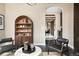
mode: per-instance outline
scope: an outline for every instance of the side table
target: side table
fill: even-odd
[[[16,56],[38,56],[42,55],[42,49],[40,47],[36,46],[35,47],[35,51],[31,53],[23,53],[22,50],[23,47],[22,47],[17,50],[16,51],[14,54]]]

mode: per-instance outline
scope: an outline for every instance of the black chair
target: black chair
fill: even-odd
[[[0,53],[6,52],[12,50],[13,50],[14,47],[12,38],[2,38],[4,39],[0,39]]]
[[[59,54],[62,55],[64,54],[62,53],[68,52],[68,44],[69,40],[64,38],[57,38],[59,39],[47,40],[46,41],[46,46],[48,50],[48,55],[49,53],[49,49],[51,48],[61,53]]]

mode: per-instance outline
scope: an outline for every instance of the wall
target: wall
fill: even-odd
[[[66,3],[68,4],[65,3],[61,4],[57,4],[53,3],[55,4],[44,4],[44,8],[45,6],[47,10],[48,7],[54,6],[52,7],[57,7],[62,9],[62,19],[63,25],[62,23],[63,27],[63,37],[69,39],[69,46],[72,48],[74,48],[74,36],[72,35],[74,35],[73,31],[74,33],[73,26],[73,22],[74,24],[73,20],[74,18],[72,17],[74,16],[73,13],[74,8],[73,10],[73,4],[69,3],[71,4]]]
[[[52,6],[61,8],[63,13],[63,37],[67,38],[68,40],[69,38],[69,47],[70,45],[73,49],[73,4],[37,4],[33,6],[30,6],[26,4],[6,4],[6,33],[5,31],[6,37],[12,37],[14,40],[15,38],[14,39],[15,35],[15,20],[18,16],[23,15],[29,16],[33,21],[34,27],[33,29],[34,31],[33,35],[34,33],[34,44],[45,44],[45,18],[46,10],[47,8]]]
[[[6,4],[6,37],[13,37],[11,38],[15,39],[15,20],[18,16],[23,15],[25,15],[31,18],[33,22],[33,36],[34,34],[33,38],[34,40],[34,44],[44,44],[45,38],[44,38],[45,36],[45,32],[43,31],[45,31],[43,27],[45,27],[44,24],[45,26],[44,21],[45,23],[44,19],[43,15],[44,17],[44,12],[42,11],[44,8],[43,9],[39,6],[33,6],[33,7],[26,4]],[[42,13],[43,13],[43,14],[42,15]]]
[[[5,4],[0,4],[0,14],[5,15]],[[4,38],[5,36],[5,30],[0,30],[0,39]]]
[[[65,37],[69,39],[69,45],[70,47],[75,48],[73,47],[74,46],[74,26],[73,25],[74,25],[73,19],[74,20],[74,16],[73,13],[74,11],[73,11],[74,9],[73,9],[73,4],[69,4],[66,6],[66,8],[64,7],[65,10],[63,11],[64,13],[63,13],[63,23],[64,25],[63,25],[63,37]],[[65,12],[66,11],[66,12]]]
[[[56,14],[55,26],[54,38],[56,38],[57,40],[58,36],[58,31],[62,29],[59,28],[61,27],[60,24],[60,13],[56,13],[55,16]]]

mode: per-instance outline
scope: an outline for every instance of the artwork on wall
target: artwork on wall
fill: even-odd
[[[4,15],[1,15],[0,13],[0,30],[3,30],[4,28]]]

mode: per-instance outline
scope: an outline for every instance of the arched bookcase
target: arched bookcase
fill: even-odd
[[[15,44],[19,46],[23,45],[24,43],[24,42],[28,41],[29,43],[33,43],[33,23],[31,19],[27,16],[22,15],[22,16],[17,17],[15,23]]]

